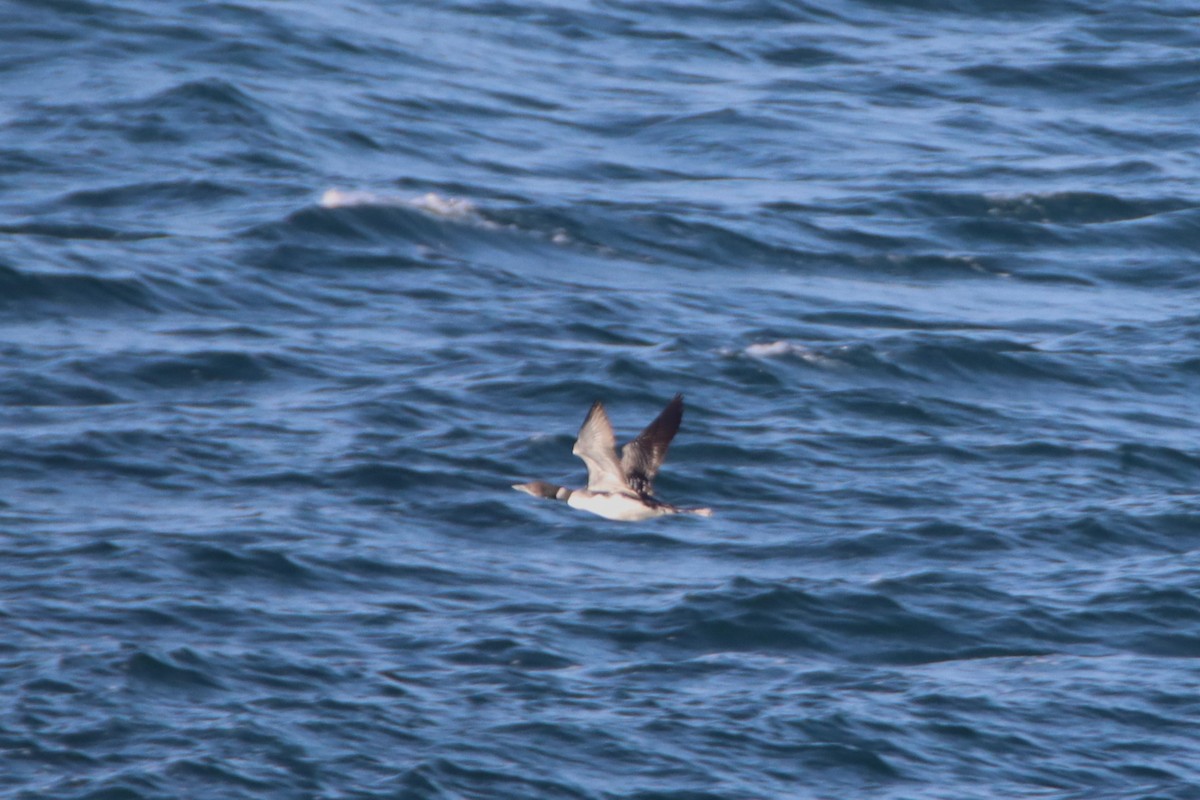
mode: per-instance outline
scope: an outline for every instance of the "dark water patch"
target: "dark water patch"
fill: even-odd
[[[727,139],[703,135],[718,131],[731,131],[744,130],[749,135],[767,129],[790,130],[795,124],[786,119],[734,107],[721,107],[690,114],[676,115],[655,115],[644,119],[640,124],[623,126],[623,136],[633,133],[636,137],[655,144],[668,146],[673,152],[685,152],[696,145],[701,138],[706,139],[706,145],[724,151],[738,152]]]
[[[152,113],[159,119],[165,118],[174,123],[173,129],[188,131],[210,127],[260,131],[270,126],[270,113],[265,105],[232,82],[217,78],[186,82],[161,92],[143,101],[132,104],[127,111],[134,112]]]
[[[948,3],[939,3],[934,0],[900,0],[896,2],[884,2],[880,0],[864,0],[864,4],[882,8],[890,13],[899,10],[922,12],[927,15],[926,20],[945,14],[996,19],[1028,21],[1030,17],[1051,19],[1067,15],[1073,16],[1089,10],[1087,6],[1070,0],[1056,0],[1047,4],[1033,0],[1020,0],[1011,3],[1004,0],[954,0]]]
[[[208,339],[259,340],[267,341],[277,339],[276,334],[267,328],[253,325],[228,325],[218,324],[214,326],[203,325],[192,327],[183,327],[171,330],[166,333],[186,339]]]
[[[98,386],[89,381],[70,380],[39,374],[32,374],[13,371],[9,373],[11,385],[0,387],[0,404],[27,408],[69,406],[102,406],[123,402],[124,398],[106,387]]]
[[[158,656],[142,651],[137,652],[129,658],[125,665],[126,673],[134,680],[166,688],[181,689],[203,689],[207,690],[224,688],[219,681],[207,674],[212,668],[193,651],[182,649],[168,655]]]
[[[921,547],[923,542],[918,532],[896,529],[881,531],[865,531],[841,537],[823,547],[821,555],[835,559],[841,559],[858,563],[866,559],[887,557],[913,551]],[[857,492],[854,498],[858,503],[896,507],[910,507],[924,505],[919,499],[915,500],[909,496],[896,496]]]
[[[995,247],[1042,248],[1062,247],[1069,244],[1072,240],[1068,233],[1043,224],[1000,218],[961,218],[943,221],[942,227],[949,236],[981,246]]]
[[[932,559],[953,560],[961,559],[972,553],[993,552],[1000,552],[1012,550],[1014,545],[1009,536],[1002,531],[985,527],[979,524],[970,526],[940,521],[918,523],[904,532],[921,545]]]
[[[350,488],[395,493],[439,489],[474,489],[474,482],[470,476],[438,470],[420,469],[382,461],[369,461],[338,469],[328,474],[328,479]]]
[[[352,270],[388,272],[421,269],[440,269],[452,265],[447,259],[431,257],[425,254],[418,256],[400,253],[352,252],[339,251],[329,246],[312,246],[296,244],[281,244],[264,251],[256,258],[257,264],[266,269],[282,272],[315,272],[335,273]]]
[[[86,442],[75,442],[41,447],[32,451],[0,450],[0,462],[8,469],[10,465],[49,474],[77,473],[112,478],[125,478],[150,482],[164,480],[177,476],[178,470],[173,466],[160,463],[154,459],[124,454],[120,457],[107,456],[101,448]]]
[[[1050,547],[1068,555],[1095,552],[1118,556],[1139,552],[1158,553],[1186,553],[1200,546],[1200,529],[1197,525],[1198,515],[1191,509],[1174,512],[1149,512],[1137,513],[1089,509],[1075,517],[1049,514],[1020,526],[1020,537],[1043,547]]]
[[[837,19],[835,11],[803,2],[780,2],[776,0],[743,0],[715,6],[706,3],[684,2],[651,2],[643,4],[630,3],[626,0],[610,0],[608,6],[639,15],[646,14],[673,20],[677,23],[694,24],[698,21],[726,23],[798,23],[816,20]]]
[[[662,531],[597,530],[593,528],[572,526],[559,536],[562,541],[585,544],[589,542],[607,542],[615,546],[623,546],[634,548],[638,551],[661,551],[665,554],[674,551],[690,551],[693,545],[683,537]],[[556,508],[556,513],[565,515],[557,518],[566,521],[571,519],[564,508]],[[681,518],[678,522],[686,524]]]
[[[1012,551],[1016,545],[1004,531],[978,525],[966,525],[942,521],[923,521],[881,530],[850,532],[807,553],[808,557],[819,556],[859,563],[872,559],[907,558],[910,554],[919,552],[932,563],[957,563],[982,553],[998,554]],[[910,493],[878,497],[859,492],[858,501],[895,509],[938,510],[945,514],[946,504],[933,504]]]
[[[1135,585],[1118,591],[1103,592],[1092,597],[1079,609],[1065,615],[1071,626],[1092,636],[1107,647],[1115,650],[1154,656],[1193,658],[1200,650],[1200,615],[1196,611],[1197,592],[1194,585],[1188,588],[1165,588],[1143,585]]]
[[[16,8],[28,15],[27,19],[34,19],[37,12],[47,11],[67,18],[74,17],[82,17],[90,21],[102,15],[104,8],[98,4],[81,0],[48,0],[44,3],[30,2],[23,0],[14,4]],[[55,30],[61,30],[58,26],[47,25],[46,33],[48,34]],[[58,35],[49,38],[58,39]]]
[[[219,389],[225,390],[237,387],[252,387],[289,377],[312,376],[314,368],[293,358],[271,353],[253,353],[237,350],[199,350],[180,354],[153,353],[108,355],[102,358],[71,364],[71,368],[84,378],[108,387],[130,391],[171,391]],[[213,401],[222,401],[223,395],[218,394]]]
[[[1096,287],[1097,282],[1082,276],[1049,271],[1039,271],[1027,269],[1021,271],[1017,276],[1020,280],[1037,284],[1050,284],[1071,285],[1081,287]]]
[[[441,499],[429,499],[420,503],[426,514],[451,526],[465,528],[478,531],[498,527],[514,526],[526,522],[528,518],[523,510],[510,504],[498,505],[495,499],[479,500],[469,502],[457,501],[447,502]],[[502,483],[497,489],[505,488]]]
[[[811,68],[836,63],[854,63],[852,59],[841,53],[812,46],[800,44],[792,46],[769,50],[761,54],[761,58],[773,65],[787,67]]]
[[[618,647],[635,651],[732,652],[835,654],[840,658],[863,663],[908,664],[1046,653],[1047,643],[1030,636],[995,642],[983,632],[943,614],[907,607],[894,598],[881,592],[831,591],[807,592],[787,583],[763,582],[739,579],[718,590],[692,593],[663,611],[627,610],[619,612],[593,608],[581,611],[576,621],[562,624],[575,634],[607,637]]]
[[[26,455],[62,466],[73,463],[80,468],[115,472],[119,474],[164,476],[175,470],[154,468],[173,467],[177,470],[187,464],[210,468],[224,467],[236,459],[240,449],[228,442],[212,442],[200,436],[193,437],[165,431],[129,428],[125,429],[102,429],[81,431],[69,439],[61,441],[45,441],[36,449],[30,450]]]
[[[130,242],[165,237],[167,233],[155,231],[124,230],[117,228],[93,224],[69,222],[59,222],[44,220],[33,220],[16,224],[0,224],[0,233],[12,235],[26,235],[58,240],[84,240]]]
[[[172,173],[178,174],[181,163],[168,155],[187,146],[202,143],[203,154],[198,159],[210,165],[217,165],[233,151],[239,154],[258,153],[264,158],[272,157],[282,162],[287,149],[272,124],[269,107],[257,101],[231,81],[212,78],[177,84],[146,97],[116,100],[107,95],[84,102],[48,102],[42,98],[26,104],[18,124],[52,134],[51,142],[104,141],[108,150],[125,152],[130,159],[142,159],[150,163],[173,163]],[[162,176],[147,174],[145,183],[157,182]],[[114,180],[127,177],[118,172],[107,177]]]
[[[46,172],[51,171],[53,167],[51,163],[28,152],[18,149],[7,149],[0,146],[0,179],[9,176],[20,176],[27,173]],[[0,187],[8,188],[8,184],[0,182]],[[0,66],[1,71],[4,66]]]
[[[391,98],[388,104],[396,109],[400,117],[442,116],[466,118],[481,123],[507,118],[513,114],[513,109],[508,103],[502,102],[498,103],[488,102],[477,96],[467,99],[433,95],[407,95],[396,98]]]
[[[183,568],[190,574],[209,580],[261,579],[282,586],[299,588],[317,584],[314,573],[310,569],[288,555],[275,550],[261,549],[246,549],[238,552],[220,547],[208,545],[194,545],[183,551]]]
[[[416,766],[408,769],[397,779],[388,784],[401,787],[401,796],[424,797],[460,797],[482,800],[497,793],[509,795],[545,798],[549,800],[585,800],[588,794],[566,782],[524,774],[512,766],[493,759],[484,759],[482,764],[469,757],[458,760],[439,758],[424,761]]]
[[[120,614],[122,624],[131,622],[135,624],[166,629],[176,629],[189,626],[181,617],[164,610],[152,608],[137,608],[131,610],[121,609],[117,611],[113,615]],[[138,577],[145,581],[144,576]]]
[[[1132,259],[1119,265],[1107,265],[1094,267],[1092,271],[1098,278],[1116,284],[1123,284],[1128,286],[1185,290],[1192,290],[1200,286],[1200,281],[1194,269],[1185,262],[1146,261],[1139,259]]]
[[[166,771],[167,775],[188,783],[201,782],[207,786],[219,785],[264,791],[274,787],[274,782],[266,780],[256,780],[233,770],[227,766],[209,761],[200,762],[188,759],[181,759],[168,765]]]
[[[568,659],[548,651],[529,647],[510,639],[486,639],[469,642],[443,655],[443,658],[451,663],[463,666],[497,665],[524,670],[555,670],[576,666]]]
[[[19,751],[23,757],[33,762],[59,770],[67,770],[82,769],[90,767],[94,768],[100,763],[99,759],[73,748],[61,748],[49,747],[33,741],[26,743]]]
[[[819,311],[805,314],[802,320],[816,324],[859,329],[867,328],[909,330],[948,330],[952,331],[975,330],[990,330],[989,326],[964,320],[945,320],[914,315],[906,316],[885,311]]]
[[[1089,63],[1079,58],[1066,61],[1048,61],[1030,66],[1017,66],[1002,64],[983,64],[957,69],[956,74],[992,88],[1011,91],[1017,94],[1043,94],[1062,99],[1070,98],[1074,106],[1084,104],[1085,100],[1114,105],[1152,106],[1166,97],[1178,97],[1181,92],[1197,85],[1197,62],[1193,59],[1153,62],[1145,60],[1135,66],[1120,66],[1096,62]]]
[[[581,322],[576,322],[567,327],[567,331],[579,339],[588,342],[593,342],[606,345],[617,345],[643,347],[653,346],[655,342],[618,330]]]
[[[179,359],[159,359],[152,363],[137,367],[129,374],[132,379],[159,388],[174,388],[205,383],[229,381],[239,383],[266,381],[271,373],[266,366],[273,359],[256,357],[240,352],[209,351],[194,353]]]
[[[964,464],[983,461],[983,457],[970,448],[958,447],[922,436],[911,440],[876,434],[861,434],[844,432],[838,434],[833,440],[821,447],[821,451],[830,451],[862,460],[859,468],[864,471],[895,468],[881,466],[890,462],[903,463],[909,460],[925,460]]]
[[[1063,358],[1018,341],[1000,339],[978,340],[946,336],[939,338],[900,343],[893,356],[911,370],[929,375],[930,379],[950,377],[962,380],[979,380],[995,379],[1090,386],[1098,385],[1099,379],[1082,368],[1075,368]]]
[[[509,107],[517,107],[536,112],[552,112],[565,110],[561,104],[531,93],[508,90],[493,90],[484,90],[487,95],[502,102]]]
[[[849,413],[887,422],[897,422],[906,425],[936,426],[953,425],[954,421],[936,414],[907,399],[896,399],[893,394],[876,391],[851,390],[834,393],[829,396],[836,408]]]
[[[1169,447],[1134,444],[1125,444],[1118,448],[1121,469],[1131,471],[1151,471],[1160,476],[1194,486],[1200,479],[1200,453],[1184,451]]]
[[[564,168],[560,177],[567,180],[599,179],[606,182],[634,184],[647,184],[672,180],[684,180],[687,176],[672,170],[660,167],[646,167],[606,161],[582,160]]]
[[[1021,465],[1037,464],[1043,467],[1049,464],[1074,462],[1098,464],[1112,463],[1111,453],[1103,448],[1078,444],[1067,441],[1030,440],[1017,443],[995,445],[980,448],[985,455],[1011,468]]]
[[[1200,243],[1200,210],[1194,206],[1166,212],[1149,217],[1125,222],[1097,233],[1088,240],[1092,246],[1105,243],[1117,246],[1135,243],[1141,246],[1165,250],[1180,250],[1190,255]],[[1190,274],[1189,264],[1169,265],[1178,275]],[[1146,266],[1162,268],[1162,266],[1151,263]]]
[[[820,605],[818,598],[794,589],[779,589],[779,596],[767,589],[760,592],[747,591],[744,598],[732,596],[727,603],[722,592],[697,594],[663,611],[612,611],[600,608],[582,610],[574,634],[581,635],[586,633],[608,637],[623,648],[653,647],[662,643],[668,647],[694,651],[765,650],[795,649],[813,651],[824,649],[816,636],[802,624],[789,625],[788,610],[797,615]]]
[[[197,180],[185,179],[181,180],[121,185],[100,189],[77,190],[57,199],[55,203],[92,209],[106,209],[127,206],[153,205],[159,212],[171,207],[193,210],[198,206],[205,206],[243,196],[244,192],[237,188],[210,180],[201,179]]]
[[[604,243],[619,248],[659,254],[664,257],[693,259],[701,263],[718,263],[740,267],[752,265],[765,266],[794,265],[808,260],[805,252],[789,247],[773,245],[730,228],[709,222],[688,220],[676,215],[658,213],[640,215],[632,220],[632,225],[618,233],[625,242],[612,241]]]
[[[954,217],[1007,220],[1060,225],[1093,225],[1139,219],[1193,207],[1195,202],[1177,198],[1156,199],[1127,199],[1116,195],[1077,191],[1045,194],[1007,195],[977,194],[949,194],[930,192],[908,192],[902,195],[901,209],[913,214],[937,218]]]
[[[243,239],[276,244],[259,258],[266,266],[278,269],[294,269],[297,265],[331,270],[357,266],[400,268],[455,265],[456,254],[480,245],[490,248],[505,247],[515,232],[467,212],[460,216],[442,216],[405,205],[388,204],[335,208],[309,208],[294,213],[282,222],[262,225],[244,232]],[[367,250],[350,254],[350,261],[343,266],[342,251],[349,247],[375,248],[403,246],[411,249],[402,252]]]
[[[853,260],[852,265],[855,269],[885,275],[898,275],[913,278],[933,280],[951,278],[967,279],[1009,277],[1012,265],[1004,260],[982,255],[963,256],[959,255],[944,255],[936,253],[918,253],[909,255],[900,254],[872,257],[861,257]]]
[[[1200,134],[1183,130],[1173,132],[1161,131],[1148,132],[1141,129],[1123,126],[1116,119],[1109,124],[1087,123],[1071,119],[1061,123],[1060,128],[1064,136],[1068,136],[1074,139],[1085,139],[1112,150],[1119,152],[1131,149],[1140,149],[1147,152],[1180,148],[1194,147],[1200,140]],[[1193,205],[1195,201],[1184,203],[1185,207]],[[1162,211],[1172,210],[1169,206],[1162,209]]]
[[[327,488],[331,485],[326,479],[319,475],[310,472],[294,470],[260,472],[256,474],[240,476],[234,480],[239,485],[251,487],[272,487],[280,489],[320,489]]]
[[[585,371],[579,375],[570,377],[548,376],[546,381],[535,387],[525,380],[515,385],[509,381],[480,384],[475,390],[481,397],[507,403],[520,402],[517,408],[538,420],[524,429],[530,436],[550,433],[555,435],[559,428],[547,429],[546,420],[555,418],[546,416],[553,409],[575,408],[583,411],[570,413],[569,423],[563,422],[569,431],[582,421],[582,416],[595,400],[608,397],[612,390],[612,384],[593,371]],[[670,397],[668,392],[640,394],[637,390],[623,393],[630,401],[637,400],[649,406],[660,405],[663,395]],[[539,439],[538,446],[543,448],[545,440]]]
[[[106,540],[92,541],[85,541],[73,546],[65,546],[59,542],[47,543],[39,539],[22,542],[14,542],[12,547],[4,551],[4,555],[15,564],[24,561],[30,562],[31,566],[57,568],[76,560],[85,560],[94,564],[95,560],[117,559],[123,551],[120,547]],[[121,532],[96,532],[96,535],[107,535]]]
[[[51,679],[37,679],[27,683],[22,687],[24,691],[37,694],[76,694],[81,691],[80,687],[73,684]]]
[[[255,685],[261,689],[276,692],[275,697],[287,696],[293,693],[304,693],[317,691],[336,682],[337,677],[328,671],[317,668],[302,668],[294,662],[259,654],[251,654],[245,658],[241,666],[239,677]],[[263,705],[281,704],[278,699],[273,702],[267,701]]]
[[[360,557],[336,558],[314,562],[333,572],[383,585],[389,584],[394,585],[406,582],[418,582],[438,586],[451,587],[461,584],[462,571],[429,563],[406,563],[383,559]],[[406,608],[407,611],[419,612],[429,610],[418,604]]]
[[[160,299],[141,281],[131,278],[103,277],[74,273],[51,273],[22,270],[0,264],[0,309],[17,314],[57,307],[64,310],[97,312],[118,309],[124,309],[153,312],[161,309]]]

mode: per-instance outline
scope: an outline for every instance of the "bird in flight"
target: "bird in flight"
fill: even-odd
[[[571,507],[587,511],[612,520],[635,521],[678,513],[712,516],[710,508],[680,508],[656,498],[653,493],[653,483],[682,420],[683,396],[677,393],[659,415],[632,441],[623,446],[618,457],[612,424],[602,403],[597,400],[592,406],[580,430],[572,451],[585,462],[588,472],[587,488],[572,489],[540,481],[512,485],[514,489],[542,498],[564,501]]]

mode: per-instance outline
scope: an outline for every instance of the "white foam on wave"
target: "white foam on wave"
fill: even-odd
[[[378,204],[380,196],[370,192],[356,191],[344,191],[331,188],[324,192],[319,204],[324,208],[334,209],[339,208]]]
[[[428,193],[422,196],[412,199],[408,204],[413,207],[434,215],[455,219],[478,218],[478,210],[472,202],[463,198],[443,197],[435,193]]]
[[[332,209],[362,207],[367,206],[412,208],[433,217],[466,223],[489,230],[506,230],[523,233],[547,240],[556,245],[567,246],[576,244],[575,240],[562,228],[546,231],[523,229],[514,224],[502,224],[489,219],[474,202],[465,198],[446,196],[431,192],[416,197],[359,190],[345,190],[330,187],[323,194],[318,204],[323,208]],[[597,251],[611,253],[608,247],[596,246]]]
[[[743,352],[748,356],[758,359],[762,359],[794,354],[798,352],[808,353],[807,350],[783,339],[767,343],[755,343],[746,347]]]
[[[762,342],[750,344],[736,353],[727,353],[733,355],[743,355],[758,360],[763,360],[784,357],[795,357],[813,365],[828,366],[835,362],[828,357],[800,344],[784,340],[777,340],[770,342]]]
[[[416,209],[433,216],[456,220],[470,221],[488,227],[496,226],[481,216],[475,204],[465,198],[447,197],[431,192],[417,197],[383,194],[366,191],[349,191],[332,188],[325,191],[319,203],[324,208],[333,209],[366,206],[406,207]]]

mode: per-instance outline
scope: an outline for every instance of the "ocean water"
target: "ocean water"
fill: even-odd
[[[1188,1],[658,0],[153,2],[149,0],[0,0],[0,798],[107,800],[186,798],[710,800],[909,798],[1200,798],[1200,8]],[[623,442],[679,391],[687,398],[683,425],[657,484],[663,499],[715,508],[715,516],[617,524],[510,490],[534,478],[579,486],[586,474],[570,447],[591,401],[604,399]]]

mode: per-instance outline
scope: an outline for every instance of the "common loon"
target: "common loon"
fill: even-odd
[[[660,414],[631,442],[624,445],[618,458],[612,425],[601,401],[593,404],[580,430],[572,451],[585,462],[588,472],[587,489],[572,489],[538,481],[513,485],[513,488],[537,497],[565,501],[569,506],[613,520],[634,521],[671,514],[686,513],[710,517],[713,511],[708,508],[680,508],[654,498],[652,485],[682,419],[684,397],[677,393]]]

